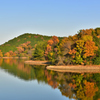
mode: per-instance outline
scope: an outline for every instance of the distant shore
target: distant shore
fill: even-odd
[[[0,57],[0,59],[28,59],[28,57]]]

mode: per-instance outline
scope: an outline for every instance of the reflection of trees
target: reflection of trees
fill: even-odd
[[[23,62],[19,62],[17,68],[22,71],[28,74],[30,73],[31,69],[31,67],[27,66],[29,67],[25,67]]]
[[[89,77],[87,73],[87,75],[79,74],[80,75],[76,74],[73,74],[71,79],[69,80],[65,79],[67,80],[63,80],[59,87],[59,88],[62,93],[62,95],[65,95],[66,97],[78,99],[83,100],[94,100],[94,95],[95,97],[97,90],[98,92],[98,88],[95,82],[93,81],[95,80],[90,81],[91,79],[91,77],[89,81]],[[84,77],[85,75],[85,79]]]
[[[10,63],[12,59],[4,59],[4,62],[11,65]]]
[[[24,64],[24,60],[10,59],[4,59],[3,64],[2,62],[1,68],[6,69],[5,71],[9,72],[10,74],[14,74],[13,75],[25,80],[32,80],[37,79],[39,83],[40,81],[43,82],[45,81],[46,83],[46,78],[44,72],[44,70],[45,66],[32,66],[26,65]]]
[[[85,95],[89,98],[93,98],[93,96],[94,96],[96,91],[98,91],[98,87],[94,85],[96,84],[93,82],[89,82],[85,81],[84,83],[85,85],[84,89],[85,87]]]
[[[52,70],[50,74],[46,69],[45,71],[45,75],[47,79],[48,84],[51,86],[53,87],[51,88],[55,88],[54,89],[58,87],[59,83],[54,79],[53,75],[54,73],[53,74]]]
[[[63,73],[57,73],[52,77],[57,76],[54,78],[59,84],[58,88],[59,88],[62,94],[63,95],[67,97],[81,100],[94,100],[94,97],[97,93],[98,95],[98,91],[100,93],[98,90],[97,84],[96,83],[94,79],[92,79],[93,75],[94,74],[79,74]],[[51,77],[49,75],[49,81]],[[97,100],[96,98],[95,100]],[[100,78],[100,75],[99,76]]]
[[[0,59],[0,67],[2,65],[3,61],[3,59]]]
[[[58,88],[59,88],[62,94],[63,95],[70,98],[74,98],[75,95],[73,90],[75,89],[73,88],[69,85],[69,83],[72,79],[72,77],[71,73],[59,73],[61,72],[57,73],[56,78],[58,80],[59,84]]]
[[[99,97],[100,99],[100,74],[83,74],[63,73],[59,72],[49,71],[45,69],[45,66],[41,65],[43,66],[33,66],[25,65],[23,60],[9,59],[5,59],[3,62],[3,59],[0,59],[0,62],[1,68],[6,69],[5,71],[7,71],[11,74],[13,74],[13,75],[25,80],[32,80],[37,79],[38,83],[40,82],[44,82],[49,85],[53,88],[57,88],[61,91],[62,95],[66,96],[66,97],[82,100],[98,100]]]
[[[17,60],[15,59],[11,59],[7,58],[9,59],[4,59],[4,62],[10,65],[16,64]]]
[[[62,94],[63,95],[67,97],[72,98],[74,97],[74,93],[71,88],[67,82],[62,82],[64,83],[60,84],[59,88]]]
[[[31,67],[29,66],[25,66],[24,64],[24,60],[10,59],[4,59],[3,63],[2,64],[1,68],[6,69],[8,69],[6,71],[10,72],[8,73],[15,75],[13,76],[17,76],[21,78],[22,79],[28,80],[31,79],[31,74],[30,73]]]

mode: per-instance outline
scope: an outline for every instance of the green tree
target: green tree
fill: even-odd
[[[0,57],[3,57],[3,55],[0,49]]]
[[[45,55],[44,57],[46,47],[46,43],[45,42],[43,43],[38,43],[36,47],[35,48],[34,52],[33,53],[33,59],[36,60],[45,60]]]

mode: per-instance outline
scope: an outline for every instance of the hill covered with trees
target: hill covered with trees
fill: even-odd
[[[7,42],[1,45],[0,46],[0,57],[5,56],[9,57],[14,56],[30,56],[26,54],[31,54],[32,56],[32,52],[37,44],[39,43],[43,43],[50,39],[52,37],[50,36],[45,36],[37,34],[26,33],[19,36],[14,38],[15,39],[10,40]],[[60,40],[63,38],[59,37]]]

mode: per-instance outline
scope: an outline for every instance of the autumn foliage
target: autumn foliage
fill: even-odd
[[[11,57],[10,53],[8,52],[3,55],[6,57]]]
[[[92,97],[96,94],[94,93],[98,91],[98,87],[95,87],[95,84],[93,82],[89,82],[85,81],[84,85],[85,83],[85,95],[90,98],[94,98]]]
[[[59,41],[58,37],[56,36],[51,36],[53,37],[49,40],[48,40],[46,48],[45,53],[44,55],[46,59],[50,60],[54,60],[57,55],[57,48]]]
[[[80,30],[80,32],[79,33],[72,36],[65,37],[61,40],[59,40],[57,36],[52,36],[52,38],[46,42],[45,41],[46,48],[42,51],[40,51],[44,53],[43,56],[46,60],[50,60],[54,64],[60,65],[73,64],[83,64],[81,65],[89,64],[93,64],[94,62],[93,60],[95,59],[97,55],[97,51],[98,51],[100,47],[99,42],[100,42],[99,39],[96,43],[96,38],[94,41],[95,36],[98,37],[99,35],[99,29],[95,30],[96,29],[88,29],[84,30]]]
[[[27,56],[28,53],[31,53],[30,49],[32,49],[32,46],[29,44],[32,42],[28,41],[22,44],[15,48],[17,48],[17,49],[14,53],[11,49],[10,51],[5,53],[4,56],[6,57],[10,57],[23,56]],[[26,55],[26,53],[27,53],[27,54]]]
[[[91,41],[86,41],[84,50],[85,54],[84,52],[84,58],[91,56],[94,56],[96,54],[93,52],[98,50],[98,48],[99,47],[95,46],[95,42],[94,42],[90,40]]]

